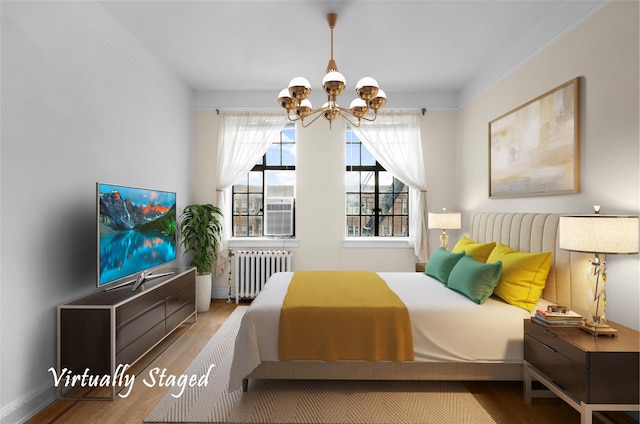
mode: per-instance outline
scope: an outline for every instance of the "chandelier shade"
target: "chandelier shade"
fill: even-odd
[[[313,109],[312,105],[308,98],[311,92],[311,86],[308,80],[302,77],[295,77],[290,82],[288,88],[281,90],[278,95],[278,102],[287,112],[287,116],[290,121],[300,121],[303,127],[308,126],[321,116],[328,120],[330,128],[333,121],[341,116],[349,122],[352,126],[359,127],[361,120],[372,121],[376,119],[378,110],[386,105],[386,96],[374,78],[368,77],[361,78],[356,85],[355,91],[358,97],[351,102],[348,109],[337,105],[337,97],[345,91],[347,84],[344,75],[340,73],[333,57],[333,31],[339,15],[331,13],[326,16],[331,32],[331,57],[328,63],[325,76],[322,81],[322,87],[328,99],[321,108]]]
[[[302,77],[297,77],[292,79],[289,85],[288,91],[291,97],[300,101],[306,99],[309,95],[311,91],[311,86],[308,80]]]
[[[377,96],[379,89],[378,84],[376,80],[370,77],[365,77],[360,79],[356,85],[356,92],[361,99],[365,100],[369,100],[373,99]]]

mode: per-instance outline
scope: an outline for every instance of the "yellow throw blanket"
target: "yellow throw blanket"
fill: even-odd
[[[408,310],[399,298],[376,273],[363,271],[296,271],[293,276],[283,303],[279,327],[279,359],[283,361],[290,360],[319,360],[326,361],[349,360],[385,361],[406,361],[414,359],[412,333]]]

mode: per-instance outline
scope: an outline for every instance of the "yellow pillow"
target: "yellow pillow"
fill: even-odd
[[[490,254],[496,246],[496,242],[482,243],[476,242],[465,236],[458,241],[454,247],[451,252],[454,253],[459,253],[464,251],[467,255],[471,255],[475,260],[481,262],[486,263],[488,258]]]
[[[528,253],[515,250],[499,242],[488,258],[486,262],[502,261],[503,266],[500,280],[493,293],[507,302],[531,312],[535,307],[546,284],[546,279],[551,265],[552,257],[551,252],[535,253]]]

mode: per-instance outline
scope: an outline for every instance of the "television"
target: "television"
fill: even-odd
[[[177,226],[176,193],[172,192],[109,184],[98,182],[96,191],[97,205],[97,228],[98,234],[97,284],[98,288],[112,289],[133,283],[133,292],[146,280],[170,274],[170,272],[158,273],[158,268],[176,259]]]

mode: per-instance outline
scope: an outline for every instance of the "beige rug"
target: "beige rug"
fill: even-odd
[[[179,397],[173,397],[171,392],[167,393],[146,418],[144,422],[192,422],[237,423],[432,423],[452,424],[470,423],[496,423],[470,393],[459,382],[423,381],[332,381],[276,380],[251,381],[247,393],[227,391],[228,379],[235,338],[241,319],[247,307],[239,306],[184,372],[189,375],[206,373],[210,364],[214,364],[213,375],[207,386],[189,388]]]

